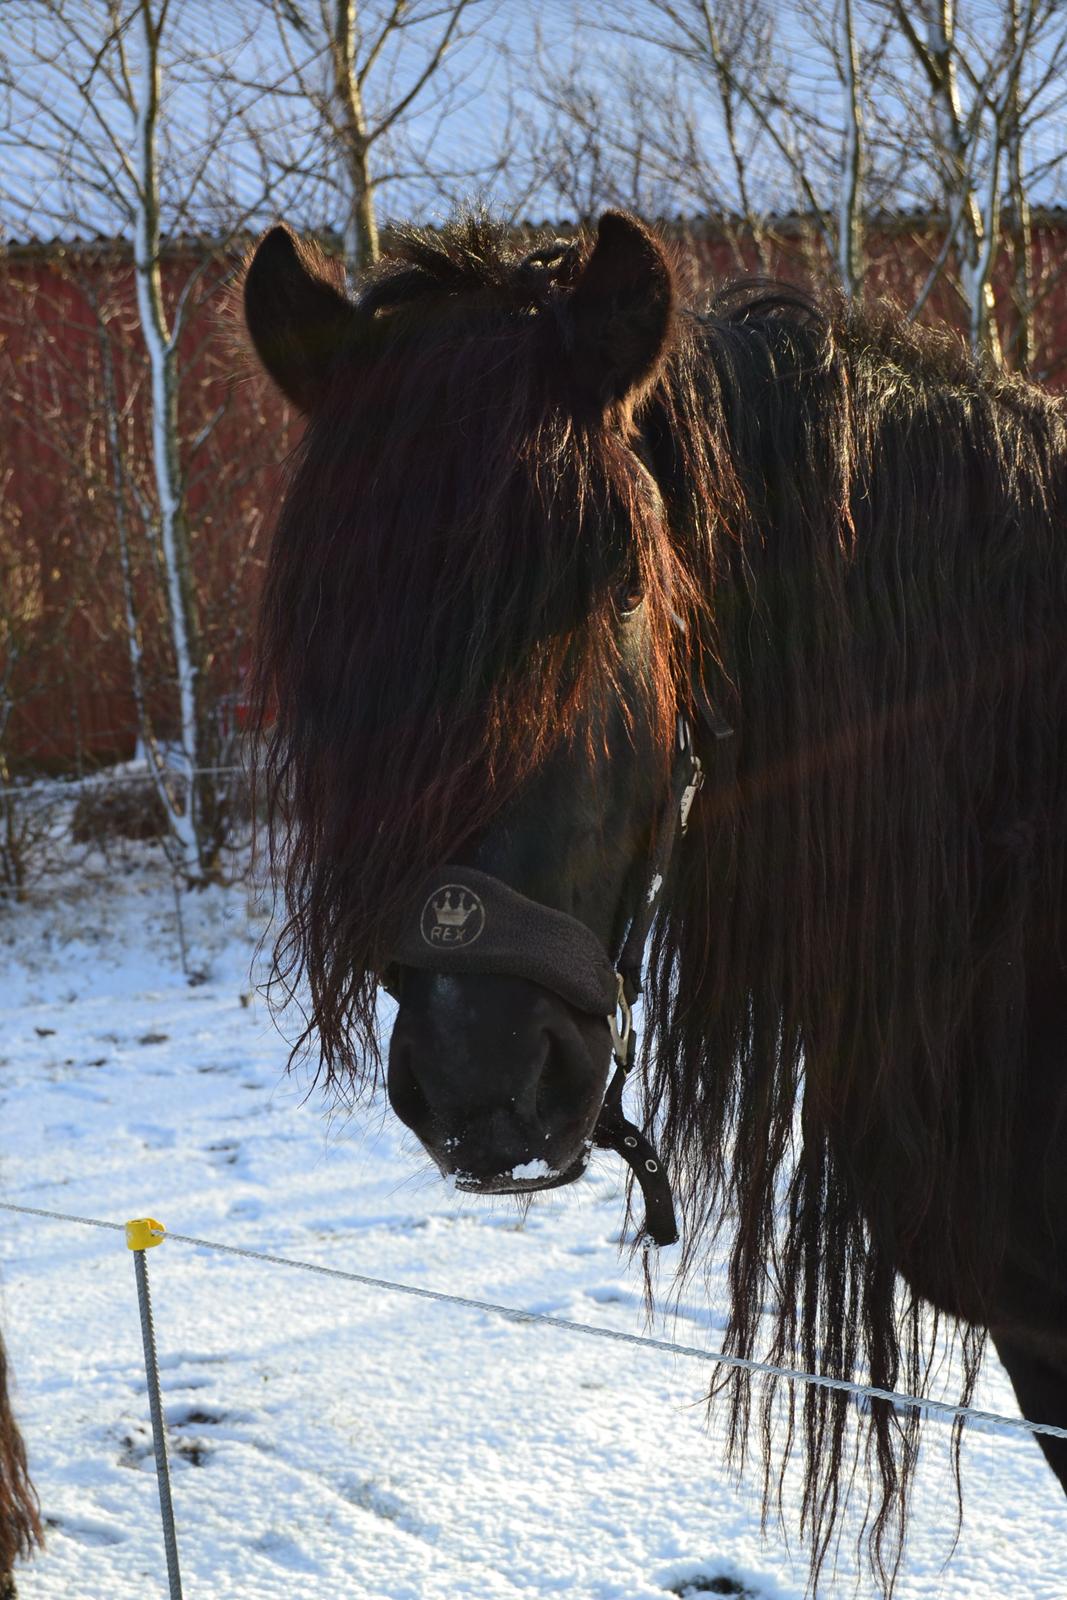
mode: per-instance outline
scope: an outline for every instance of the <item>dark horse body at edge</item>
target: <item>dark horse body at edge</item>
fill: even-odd
[[[7,1386],[7,1363],[4,1348],[0,1341],[0,1600],[11,1600],[15,1593],[13,1569],[16,1559],[29,1557],[42,1543],[43,1535],[38,1500],[28,1477],[25,1447],[10,1408]]]
[[[473,1191],[527,1191],[581,1175],[602,1104],[610,1057],[608,1022],[500,961],[447,972],[397,959],[420,904],[442,939],[476,908],[471,871],[585,926],[615,963],[648,882],[671,775],[677,717],[689,719],[707,779],[685,836],[675,842],[648,946],[641,1107],[680,1195],[685,1269],[722,1229],[730,1247],[731,1351],[924,1393],[935,1312],[958,1320],[964,1396],[972,1391],[988,1329],[1028,1417],[1067,1425],[1067,442],[1063,404],[1023,380],[982,369],[948,333],[921,331],[884,308],[819,307],[783,286],[743,285],[696,309],[682,306],[671,256],[635,219],[609,212],[595,237],[523,253],[503,231],[479,219],[407,237],[351,302],[326,262],[280,227],[261,242],[244,284],[247,323],[264,366],[308,419],[269,557],[260,639],[259,698],[278,869],[285,881],[289,918],[275,954],[281,978],[310,988],[309,1029],[327,1074],[350,1088],[377,1078],[376,994],[383,974],[400,999],[387,1062],[390,1098],[441,1168]],[[764,1447],[771,1464],[778,1401],[807,1449],[803,1522],[818,1579],[848,1482],[870,1485],[864,1520],[873,1561],[890,1588],[898,1566],[920,1419],[813,1390],[764,1396]],[[729,1378],[738,1429],[748,1418],[747,1378]],[[1067,1488],[1067,1445],[1044,1439],[1048,1461]]]

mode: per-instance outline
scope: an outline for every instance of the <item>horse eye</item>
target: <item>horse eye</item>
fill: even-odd
[[[625,618],[633,614],[640,606],[644,597],[640,571],[636,557],[627,560],[626,565],[620,573],[614,589],[614,604],[619,618]]]

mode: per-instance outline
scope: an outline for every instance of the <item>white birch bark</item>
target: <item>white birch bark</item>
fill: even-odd
[[[968,318],[969,339],[973,349],[979,349],[991,326],[992,292],[982,271],[983,248],[987,242],[986,219],[978,203],[973,181],[973,157],[969,146],[979,132],[975,118],[967,129],[959,97],[957,64],[955,57],[955,21],[954,0],[936,0],[928,12],[927,44],[934,67],[934,108],[940,146],[946,167],[946,188],[958,194],[962,203],[954,209],[957,220],[956,241],[959,254],[959,278]]]
[[[1024,175],[1023,158],[1022,109],[1019,73],[1011,87],[1005,135],[1005,154],[1011,209],[1012,267],[1012,286],[1016,323],[1010,343],[1011,366],[1029,373],[1035,357],[1034,322],[1034,268],[1031,206]],[[1010,0],[1010,20],[1013,54],[1017,52],[1023,33],[1020,0]]]
[[[331,43],[333,66],[333,88],[337,111],[338,142],[347,185],[346,208],[342,230],[345,265],[349,279],[354,282],[361,271],[377,262],[380,255],[380,244],[369,159],[370,143],[364,106],[362,80],[356,64],[357,24],[355,0],[334,0]]]
[[[137,607],[127,501],[128,488],[122,442],[119,429],[119,403],[110,338],[104,315],[97,301],[91,283],[82,283],[82,289],[95,314],[102,383],[103,415],[109,457],[112,500],[118,544],[123,600],[123,617],[138,730],[154,788],[164,812],[172,839],[181,840],[184,823],[181,808],[167,780],[166,764],[154,735],[145,690],[142,633]]]
[[[914,27],[903,0],[895,0],[895,13],[930,88],[937,147],[940,156],[942,197],[949,228],[942,265],[954,245],[958,256],[958,282],[967,317],[969,341],[975,351],[985,350],[999,363],[1001,356],[991,278],[999,228],[1000,121],[995,114],[990,128],[982,116],[986,91],[979,68],[972,65],[969,75],[975,85],[970,113],[965,116],[959,92],[959,67],[954,0],[927,0],[925,37]],[[941,267],[929,277],[912,315],[923,305]],[[979,194],[980,160],[985,175]],[[988,150],[981,150],[983,138],[988,140]]]
[[[862,253],[860,204],[863,150],[858,50],[854,24],[852,0],[843,0],[841,56],[841,68],[844,91],[844,135],[839,200],[838,249],[838,273],[846,296],[852,300],[859,295],[862,285]]]
[[[206,871],[198,828],[199,733],[197,709],[198,643],[196,609],[191,579],[188,528],[183,500],[179,462],[177,349],[167,325],[159,255],[160,240],[157,135],[161,81],[159,43],[169,0],[163,0],[155,17],[150,0],[141,0],[139,10],[142,50],[141,94],[137,107],[135,153],[135,278],[138,308],[151,376],[150,409],[154,472],[157,491],[168,610],[180,710],[179,766],[185,781],[185,811],[173,815],[174,835],[184,876],[190,885],[202,882]]]

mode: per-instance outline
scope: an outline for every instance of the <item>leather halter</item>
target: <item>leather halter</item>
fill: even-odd
[[[400,931],[390,952],[390,963],[441,972],[476,972],[524,977],[543,985],[583,1013],[608,1016],[615,1067],[591,1138],[594,1145],[617,1152],[631,1169],[642,1190],[646,1214],[642,1234],[658,1247],[676,1242],[678,1234],[671,1188],[665,1169],[648,1137],[625,1117],[622,1107],[623,1088],[635,1058],[636,1039],[630,1010],[641,993],[642,957],[678,836],[686,832],[690,811],[704,778],[687,717],[679,716],[671,782],[655,851],[617,960],[613,962],[594,932],[577,918],[529,899],[488,873],[452,864],[440,868],[424,883],[419,912]],[[724,738],[732,731],[709,712],[704,713],[714,735]]]

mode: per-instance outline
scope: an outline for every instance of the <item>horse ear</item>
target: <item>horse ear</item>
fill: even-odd
[[[584,391],[606,406],[634,396],[656,376],[669,338],[675,297],[673,274],[662,245],[642,223],[628,213],[609,211],[601,216],[596,243],[575,288],[569,306],[571,360],[573,373]]]
[[[244,308],[246,325],[259,359],[282,393],[303,413],[312,414],[323,396],[332,361],[350,333],[356,311],[335,282],[329,261],[320,251],[300,241],[286,226],[273,227],[260,241],[247,268],[244,281]]]

